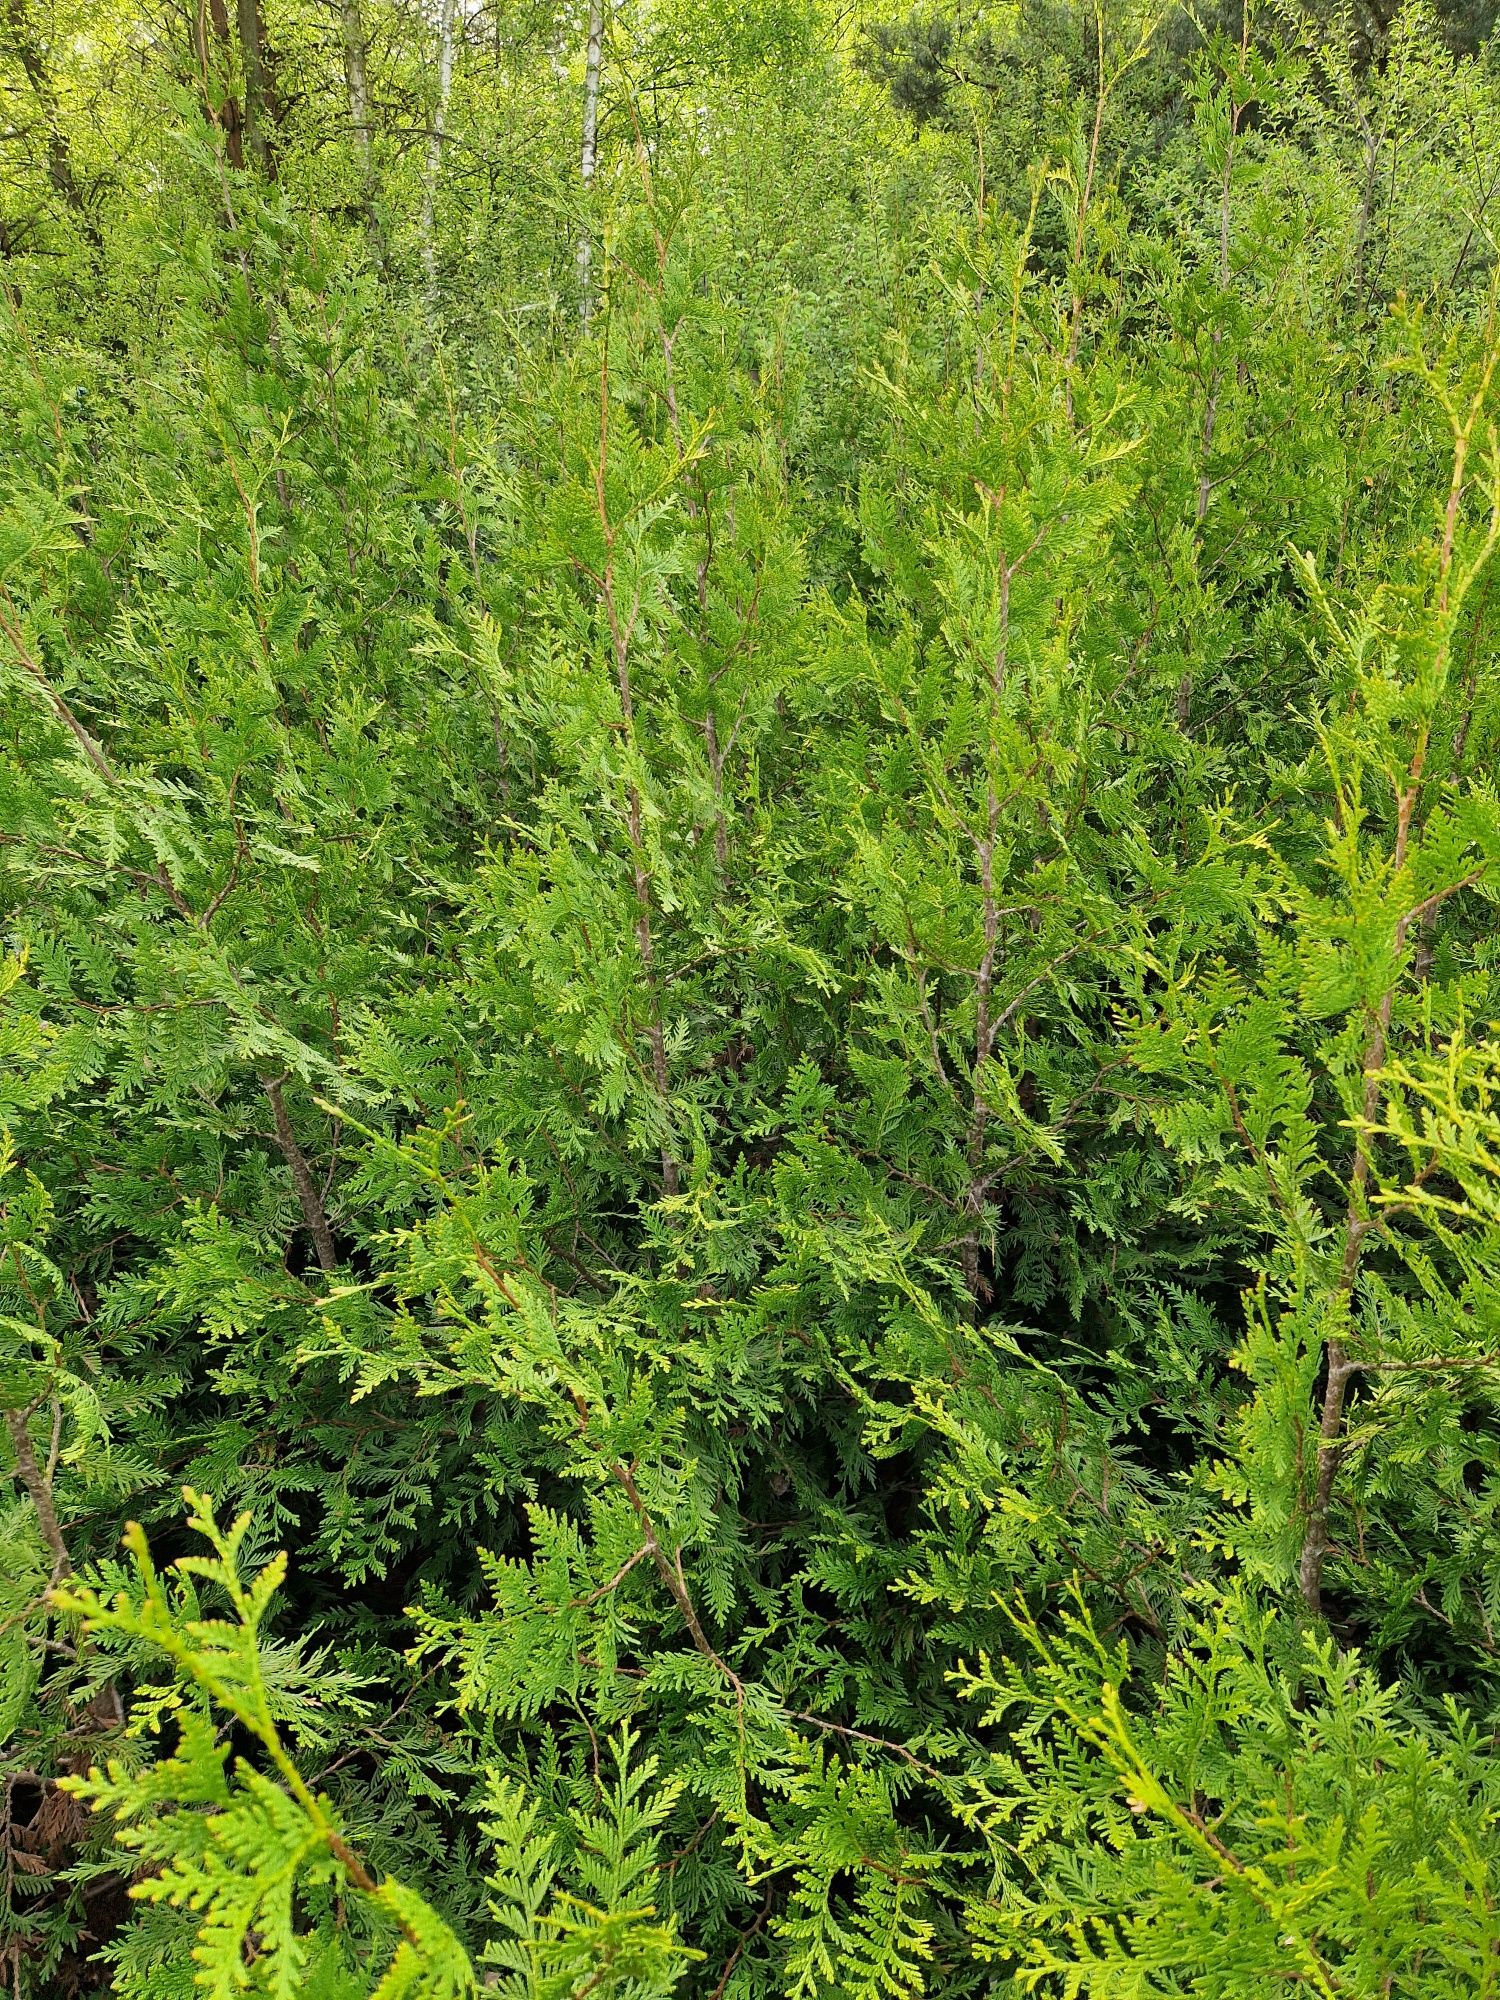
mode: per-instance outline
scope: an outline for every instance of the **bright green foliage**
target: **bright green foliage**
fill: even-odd
[[[179,1603],[172,1603],[137,1527],[126,1532],[138,1585],[107,1604],[91,1589],[56,1593],[57,1608],[83,1617],[90,1632],[116,1634],[163,1652],[197,1696],[167,1690],[153,1705],[156,1722],[170,1718],[178,1730],[175,1750],[142,1774],[113,1759],[105,1775],[68,1783],[95,1808],[114,1815],[118,1842],[147,1866],[132,1892],[142,1900],[197,1913],[196,1984],[218,1997],[251,1989],[286,1997],[314,1985],[330,1992],[356,1990],[347,1973],[337,1976],[317,1931],[310,1940],[298,1921],[299,1908],[357,1889],[402,1936],[376,1991],[386,2000],[402,1995],[461,1996],[475,1991],[474,1972],[452,1931],[421,1898],[393,1879],[376,1885],[353,1852],[328,1802],[307,1788],[283,1742],[260,1651],[260,1629],[287,1568],[280,1557],[246,1580],[238,1563],[249,1516],[220,1531],[204,1498],[190,1493],[189,1525],[209,1540],[213,1555],[180,1557],[174,1567],[185,1580]],[[226,1770],[227,1748],[214,1729],[218,1709],[245,1730],[271,1769],[262,1771],[243,1758]],[[198,1616],[198,1580],[224,1593],[231,1618]]]
[[[204,1497],[189,1492],[189,1526],[209,1541],[213,1555],[180,1557],[173,1568],[183,1581],[173,1601],[135,1525],[126,1532],[137,1580],[108,1603],[87,1588],[55,1593],[56,1608],[80,1616],[90,1634],[113,1634],[166,1654],[180,1679],[148,1704],[153,1725],[176,1728],[176,1748],[144,1771],[112,1758],[105,1775],[65,1781],[65,1788],[114,1818],[116,1842],[145,1866],[131,1893],[144,1902],[195,1913],[195,1984],[216,1997],[254,1991],[279,1996],[373,1992],[374,2000],[461,2000],[479,1990],[475,1969],[450,1927],[419,1894],[391,1876],[377,1883],[353,1849],[330,1801],[307,1787],[282,1736],[281,1719],[296,1716],[284,1668],[269,1685],[261,1629],[286,1572],[285,1558],[275,1558],[248,1579],[239,1567],[249,1516],[221,1531]],[[673,1805],[670,1789],[642,1798],[653,1767],[628,1770],[629,1734],[621,1735],[616,1788],[597,1811],[575,1814],[579,1882],[599,1899],[597,1907],[555,1888],[548,1843],[535,1835],[536,1808],[514,1781],[495,1780],[485,1830],[497,1849],[493,1917],[521,1946],[504,1954],[521,1978],[510,1990],[536,1997],[571,1993],[582,1979],[600,1994],[665,1992],[680,1954],[670,1924],[652,1923],[653,1906],[629,1907],[655,1860],[650,1835]],[[229,1754],[214,1722],[229,1717],[251,1738],[267,1769]],[[355,1957],[348,1944],[337,1950],[326,1923],[337,1910],[337,1932],[373,1930],[374,1941]],[[197,1616],[202,1584],[226,1599],[231,1618]],[[351,1925],[340,1907],[349,1895],[369,1904],[369,1926]],[[391,1960],[370,1989],[368,1965],[386,1954]],[[306,1662],[301,1678],[317,1687],[317,1662]],[[304,1910],[323,1919],[305,1929]]]
[[[989,1724],[1005,1724],[1012,1746],[976,1775],[969,1815],[987,1834],[1005,1890],[976,1915],[982,1951],[1018,1969],[1021,1991],[1244,1994],[1295,1978],[1311,1992],[1485,1992],[1497,1946],[1494,1764],[1471,1717],[1452,1709],[1439,1727],[1399,1717],[1399,1698],[1328,1640],[1286,1632],[1277,1617],[1237,1590],[1192,1623],[1146,1714],[1128,1707],[1129,1648],[1104,1644],[1085,1614],[1067,1612],[1054,1639],[1024,1615],[1014,1676],[982,1663],[962,1680]]]
[[[1495,1740],[1500,1652],[1500,1034],[1496,974],[1500,326],[1490,214],[1500,92],[1483,8],[823,7],[821,0],[498,7],[12,3],[0,23],[0,1271],[0,1974],[18,1995],[741,2000],[1486,1994],[1500,1978]],[[585,95],[598,83],[593,171],[581,173]]]

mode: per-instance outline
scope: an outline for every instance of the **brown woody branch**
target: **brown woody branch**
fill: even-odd
[[[291,1124],[282,1093],[283,1079],[262,1079],[262,1087],[270,1103],[274,1121],[276,1142],[289,1168],[305,1222],[314,1244],[320,1268],[327,1275],[337,1268],[339,1260],[323,1202]]]

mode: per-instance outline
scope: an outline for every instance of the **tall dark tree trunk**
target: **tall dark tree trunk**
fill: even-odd
[[[273,135],[278,110],[260,0],[237,0],[237,20],[244,81],[244,133],[251,157],[267,180],[276,180],[276,158]]]
[[[244,163],[243,113],[234,85],[234,44],[226,0],[207,0],[207,22],[212,35],[212,46],[205,31],[204,14],[200,7],[196,27],[197,51],[200,64],[205,113],[209,122],[223,134],[226,157],[231,167],[242,170]]]
[[[49,182],[92,246],[99,249],[102,241],[97,223],[74,170],[70,141],[61,124],[59,102],[41,47],[28,16],[27,0],[7,0],[5,17],[10,44],[37,101],[46,129],[46,163]]]

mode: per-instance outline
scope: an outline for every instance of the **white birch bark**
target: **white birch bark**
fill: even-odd
[[[439,15],[437,94],[429,137],[421,217],[421,250],[431,316],[435,319],[437,307],[437,281],[434,212],[436,187],[440,175],[453,73],[457,10],[457,0],[440,0]]]
[[[586,54],[585,83],[581,159],[581,177],[586,205],[596,167],[598,111],[600,93],[604,23],[604,0],[591,0]],[[585,327],[590,323],[593,307],[592,284],[592,241],[589,220],[585,214],[577,250],[577,267],[581,318]]]
[[[385,244],[377,213],[372,127],[367,62],[367,51],[359,0],[340,0],[340,16],[347,97],[361,180],[361,195],[367,235],[378,264],[385,266]]]

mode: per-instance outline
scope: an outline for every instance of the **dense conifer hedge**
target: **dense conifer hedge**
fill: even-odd
[[[1485,10],[993,5],[412,0],[11,0],[0,24],[0,1752],[0,1974],[15,1995],[300,2000],[897,2000],[999,1995],[1448,2000],[1500,1992],[1500,1044],[1497,1014],[1500,82]]]

